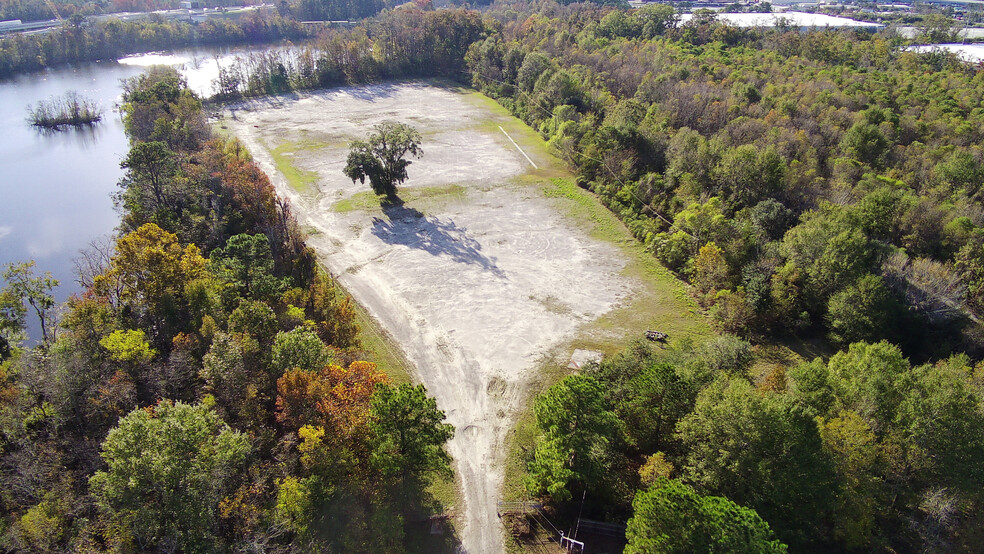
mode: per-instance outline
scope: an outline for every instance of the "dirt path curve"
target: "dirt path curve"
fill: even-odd
[[[341,89],[238,106],[222,123],[244,142],[284,196],[290,197],[300,223],[309,230],[309,244],[349,292],[391,334],[457,431],[449,446],[462,485],[464,505],[457,525],[464,553],[497,554],[504,550],[503,530],[495,511],[502,484],[506,437],[513,424],[524,393],[541,357],[572,338],[578,328],[609,311],[630,294],[634,285],[618,274],[626,261],[615,247],[590,239],[533,186],[516,184],[532,168],[498,128],[507,117],[485,109],[472,95],[418,83]],[[371,125],[387,119],[411,123],[422,132],[424,156],[409,167],[410,180],[399,191],[406,204],[382,209],[366,191],[367,185],[350,183],[341,173],[350,139],[363,138]],[[528,152],[540,165],[552,163],[542,152]],[[296,184],[306,179],[315,185],[307,191]]]

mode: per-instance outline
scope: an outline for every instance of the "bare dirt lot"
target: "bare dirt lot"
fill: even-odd
[[[623,247],[588,236],[587,227],[545,194],[542,184],[564,175],[558,163],[532,142],[532,134],[505,113],[488,109],[479,95],[444,87],[413,83],[341,89],[241,104],[228,111],[222,123],[246,144],[282,194],[290,198],[300,222],[309,232],[309,243],[352,296],[390,333],[457,431],[449,447],[461,485],[464,505],[457,510],[462,549],[470,553],[497,553],[504,550],[503,532],[495,511],[502,485],[506,440],[529,385],[545,356],[569,357],[578,335],[641,295],[651,300],[667,297],[625,269],[633,263]],[[404,204],[381,207],[366,185],[351,182],[342,173],[349,141],[364,138],[372,125],[387,119],[413,124],[422,134],[424,155],[409,167],[410,178],[398,191]],[[502,125],[540,168],[536,170],[498,126]],[[677,297],[673,310],[688,310]],[[604,332],[623,336],[624,328]]]

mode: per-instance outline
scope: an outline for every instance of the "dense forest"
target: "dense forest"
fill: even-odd
[[[767,551],[777,547],[768,529],[793,550],[972,550],[978,543],[984,447],[980,372],[982,296],[981,128],[982,72],[943,53],[914,54],[898,36],[845,31],[740,30],[718,23],[707,13],[680,27],[672,10],[656,5],[631,12],[543,5],[534,13],[496,11],[485,21],[496,30],[467,54],[472,83],[532,125],[576,171],[581,185],[595,192],[663,263],[687,281],[723,335],[705,345],[678,345],[660,356],[641,346],[552,386],[533,404],[539,436],[529,454],[528,490],[561,501],[587,493],[600,513],[629,522],[629,551],[701,551],[710,536],[727,550]],[[828,359],[752,370],[752,341],[813,337],[843,349]],[[768,525],[764,528],[750,517],[721,518],[725,500],[753,509]],[[666,514],[668,501],[677,504],[676,519]]]
[[[703,344],[638,345],[550,386],[532,402],[535,436],[524,451],[527,490],[563,511],[568,501],[584,498],[589,516],[628,523],[627,551],[971,551],[981,543],[984,401],[984,212],[981,208],[984,71],[941,51],[915,53],[893,32],[734,29],[704,12],[682,26],[674,9],[659,4],[638,9],[501,1],[487,11],[409,7],[386,11],[352,28],[328,30],[307,47],[252,57],[222,72],[220,97],[227,99],[392,79],[437,77],[472,85],[525,120],[660,261],[684,280],[721,335]],[[371,550],[396,548],[406,511],[430,502],[420,483],[448,466],[440,446],[450,433],[420,389],[392,386],[359,357],[350,304],[315,267],[286,208],[237,142],[211,137],[199,103],[173,74],[156,72],[128,84],[125,123],[134,143],[121,193],[125,232],[111,248],[89,252],[82,276],[90,292],[73,303],[40,349],[14,349],[4,366],[2,407],[4,503],[9,549],[30,549],[44,539],[50,547],[201,550],[311,545]],[[209,456],[187,463],[210,478],[178,503],[198,512],[167,511],[167,487],[153,507],[137,502],[125,478],[142,447],[186,457],[166,441],[147,445],[125,437],[171,420],[194,421]],[[44,280],[26,267],[10,268],[4,310],[22,319],[30,306],[45,321]],[[429,416],[419,444],[394,446],[394,402],[410,403]],[[796,343],[819,343],[830,355],[797,363],[769,360],[755,344]],[[208,518],[211,534],[185,536],[184,517]],[[146,278],[142,264],[157,264],[168,278]],[[385,448],[397,448],[404,461],[387,467]],[[135,530],[137,516],[161,523]],[[140,474],[169,479],[148,466]],[[351,397],[337,397],[337,382]]]
[[[131,144],[117,201],[123,213],[119,236],[83,252],[77,267],[85,293],[72,299],[55,322],[51,276],[36,275],[31,263],[8,266],[0,299],[0,356],[0,468],[3,550],[29,552],[400,551],[421,514],[433,513],[435,500],[426,490],[433,478],[451,472],[444,444],[454,432],[422,386],[397,385],[361,357],[353,305],[317,265],[287,205],[237,140],[213,137],[200,101],[173,70],[160,67],[126,82],[122,113]],[[41,343],[29,349],[19,345],[27,317],[38,317],[42,331]],[[435,546],[414,538],[418,549]]]

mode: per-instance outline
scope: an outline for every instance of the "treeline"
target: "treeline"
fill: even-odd
[[[479,14],[473,10],[457,9],[425,10],[413,7],[403,7],[397,10],[387,11],[351,29],[333,29],[303,47],[285,51],[270,51],[252,54],[229,67],[221,69],[217,83],[217,99],[231,99],[280,93],[295,90],[308,90],[391,79],[437,77],[460,81],[468,79],[464,57],[470,45],[484,36],[486,29]]]
[[[297,19],[304,20],[335,21],[352,21],[374,16],[385,8],[393,8],[397,3],[391,0],[298,0],[290,5],[290,11]]]
[[[941,357],[955,351],[981,353],[980,315],[984,313],[984,212],[981,207],[982,74],[973,67],[939,51],[927,55],[904,51],[899,37],[862,32],[741,30],[719,23],[712,14],[700,14],[682,27],[670,7],[652,6],[630,12],[545,4],[539,12],[493,11],[486,26],[501,29],[470,48],[467,58],[475,87],[498,100],[539,131],[551,147],[575,168],[581,185],[596,192],[665,265],[690,282],[720,330],[749,337],[824,335],[838,344],[889,339],[917,358]]]
[[[59,0],[53,3],[46,0],[0,0],[0,20],[20,19],[26,22],[60,18],[68,19],[72,17],[125,12],[142,12],[180,8],[180,0],[102,0],[98,1],[86,0]],[[208,7],[214,7],[248,5],[256,3],[246,0],[209,0],[203,4]],[[52,5],[59,13],[52,12]]]
[[[342,20],[353,21],[374,16],[387,9],[406,9],[409,3],[419,8],[432,9],[436,3],[444,6],[468,4],[474,6],[481,6],[491,4],[493,0],[479,0],[472,2],[464,0],[440,0],[435,3],[433,0],[415,0],[411,2],[406,2],[402,0],[295,0],[281,10],[287,9],[296,19],[305,20],[336,21]]]
[[[425,490],[433,477],[451,472],[444,445],[454,431],[421,386],[395,385],[362,357],[352,303],[317,266],[288,207],[238,141],[212,136],[200,102],[173,69],[156,68],[125,83],[123,118],[131,143],[118,200],[123,212],[119,237],[85,251],[77,266],[84,294],[72,298],[57,321],[50,293],[54,280],[34,275],[31,263],[9,267],[0,294],[0,522],[0,545],[6,551],[33,552],[403,551],[415,522],[440,508]],[[42,322],[42,342],[31,349],[19,344],[28,314]],[[411,550],[436,547],[430,542],[414,537]]]
[[[725,335],[700,345],[679,344],[663,352],[639,343],[618,356],[563,379],[535,399],[537,439],[526,447],[529,492],[559,502],[559,517],[589,517],[628,521],[628,552],[768,552],[839,551],[950,552],[975,550],[980,543],[984,469],[984,403],[983,366],[960,354],[931,364],[913,365],[891,343],[856,343],[825,361],[818,359],[789,368],[779,365],[753,377],[751,345],[735,336]]]
[[[153,15],[146,20],[128,22],[114,19],[91,25],[67,23],[61,28],[43,33],[9,35],[0,38],[0,79],[17,73],[37,70],[69,63],[106,59],[116,59],[130,53],[198,46],[234,44],[261,44],[283,39],[297,40],[310,37],[310,32],[295,20],[254,12],[238,20],[211,19],[200,23],[172,21]]]

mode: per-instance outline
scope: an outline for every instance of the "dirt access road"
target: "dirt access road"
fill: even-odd
[[[283,196],[288,197],[320,258],[357,301],[391,334],[457,431],[449,446],[461,484],[464,507],[458,510],[458,528],[463,550],[475,554],[503,552],[503,531],[495,513],[502,483],[507,431],[511,429],[528,386],[544,356],[568,357],[570,340],[582,329],[623,302],[640,284],[621,273],[627,259],[615,245],[590,238],[583,228],[545,195],[539,184],[562,172],[558,161],[550,158],[516,119],[488,107],[488,100],[474,93],[414,83],[341,89],[253,102],[233,107],[221,123],[244,142]],[[405,204],[383,208],[364,184],[350,182],[342,173],[349,141],[364,138],[373,124],[386,120],[409,123],[421,131],[424,156],[409,167],[409,179],[398,191]],[[514,134],[514,144],[499,125]]]

